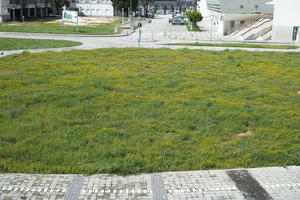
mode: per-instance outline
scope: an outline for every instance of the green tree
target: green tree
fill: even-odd
[[[138,4],[138,0],[113,0],[112,1],[113,6],[117,8],[119,10],[121,10],[123,8],[129,12],[130,9],[130,1],[132,2],[132,12],[136,11],[137,9]],[[128,14],[129,15],[131,13],[128,13]]]
[[[192,25],[192,27],[198,26],[195,24],[200,21],[202,21],[203,17],[201,13],[199,11],[193,10],[187,10],[186,13],[187,18],[188,18]]]
[[[67,0],[52,0],[51,4],[52,4],[53,7],[57,10],[63,9],[62,8],[65,4],[68,8],[69,4],[69,1]]]
[[[149,12],[148,8],[150,4],[154,2],[154,0],[140,0],[140,3],[143,5],[145,13],[144,13],[146,18],[147,16],[148,18],[148,10]]]

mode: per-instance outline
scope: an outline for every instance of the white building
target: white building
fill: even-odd
[[[74,0],[70,1],[70,8],[77,9],[78,9],[79,13],[81,13],[87,16],[113,16],[113,13],[114,9],[112,5],[112,1],[110,0]]]
[[[270,0],[199,0],[197,8],[202,14],[204,17],[208,17],[212,18],[214,26],[217,26],[218,31],[220,34],[224,34],[235,26],[239,24],[243,23],[247,20],[258,17],[263,14],[273,14],[273,5],[265,4]]]
[[[10,16],[9,7],[10,3],[9,5],[9,1],[0,0],[0,22],[10,20]]]
[[[0,0],[0,22],[2,21],[15,20],[22,20],[23,15],[26,21],[27,18],[36,17],[41,17],[48,16],[51,5],[50,0]]]
[[[272,37],[272,41],[277,42],[293,42],[300,43],[300,10],[300,0],[274,0],[274,15],[273,22]]]

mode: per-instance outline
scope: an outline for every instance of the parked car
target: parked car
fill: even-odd
[[[184,25],[185,24],[184,20],[183,20],[180,18],[173,18],[172,23],[172,25]]]
[[[167,9],[166,14],[173,14],[175,12],[171,10],[168,10]]]
[[[152,13],[148,13],[148,18],[150,18],[154,19],[154,14]]]
[[[173,17],[169,18],[169,23],[170,23],[176,18],[178,17],[174,16],[171,16]]]
[[[163,15],[164,14],[164,10],[163,9],[159,9],[156,11],[156,15],[157,14]]]

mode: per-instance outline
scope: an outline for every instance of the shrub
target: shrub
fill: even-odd
[[[195,10],[187,10],[186,13],[187,18],[193,23],[194,26],[197,22],[202,21],[203,17],[201,13]]]

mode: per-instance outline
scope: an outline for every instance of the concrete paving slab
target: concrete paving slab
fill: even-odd
[[[79,200],[105,199],[108,200],[114,199],[121,200],[129,199],[136,200],[171,200],[184,199],[197,200],[201,199],[206,200],[273,200],[300,200],[300,166],[291,166],[289,167],[275,167],[244,169],[222,170],[189,171],[177,172],[167,172],[129,176],[122,176],[102,174],[88,176],[71,174],[67,175],[55,174],[50,175],[34,174],[0,174],[0,199],[21,200],[43,199],[62,200],[70,199]]]

